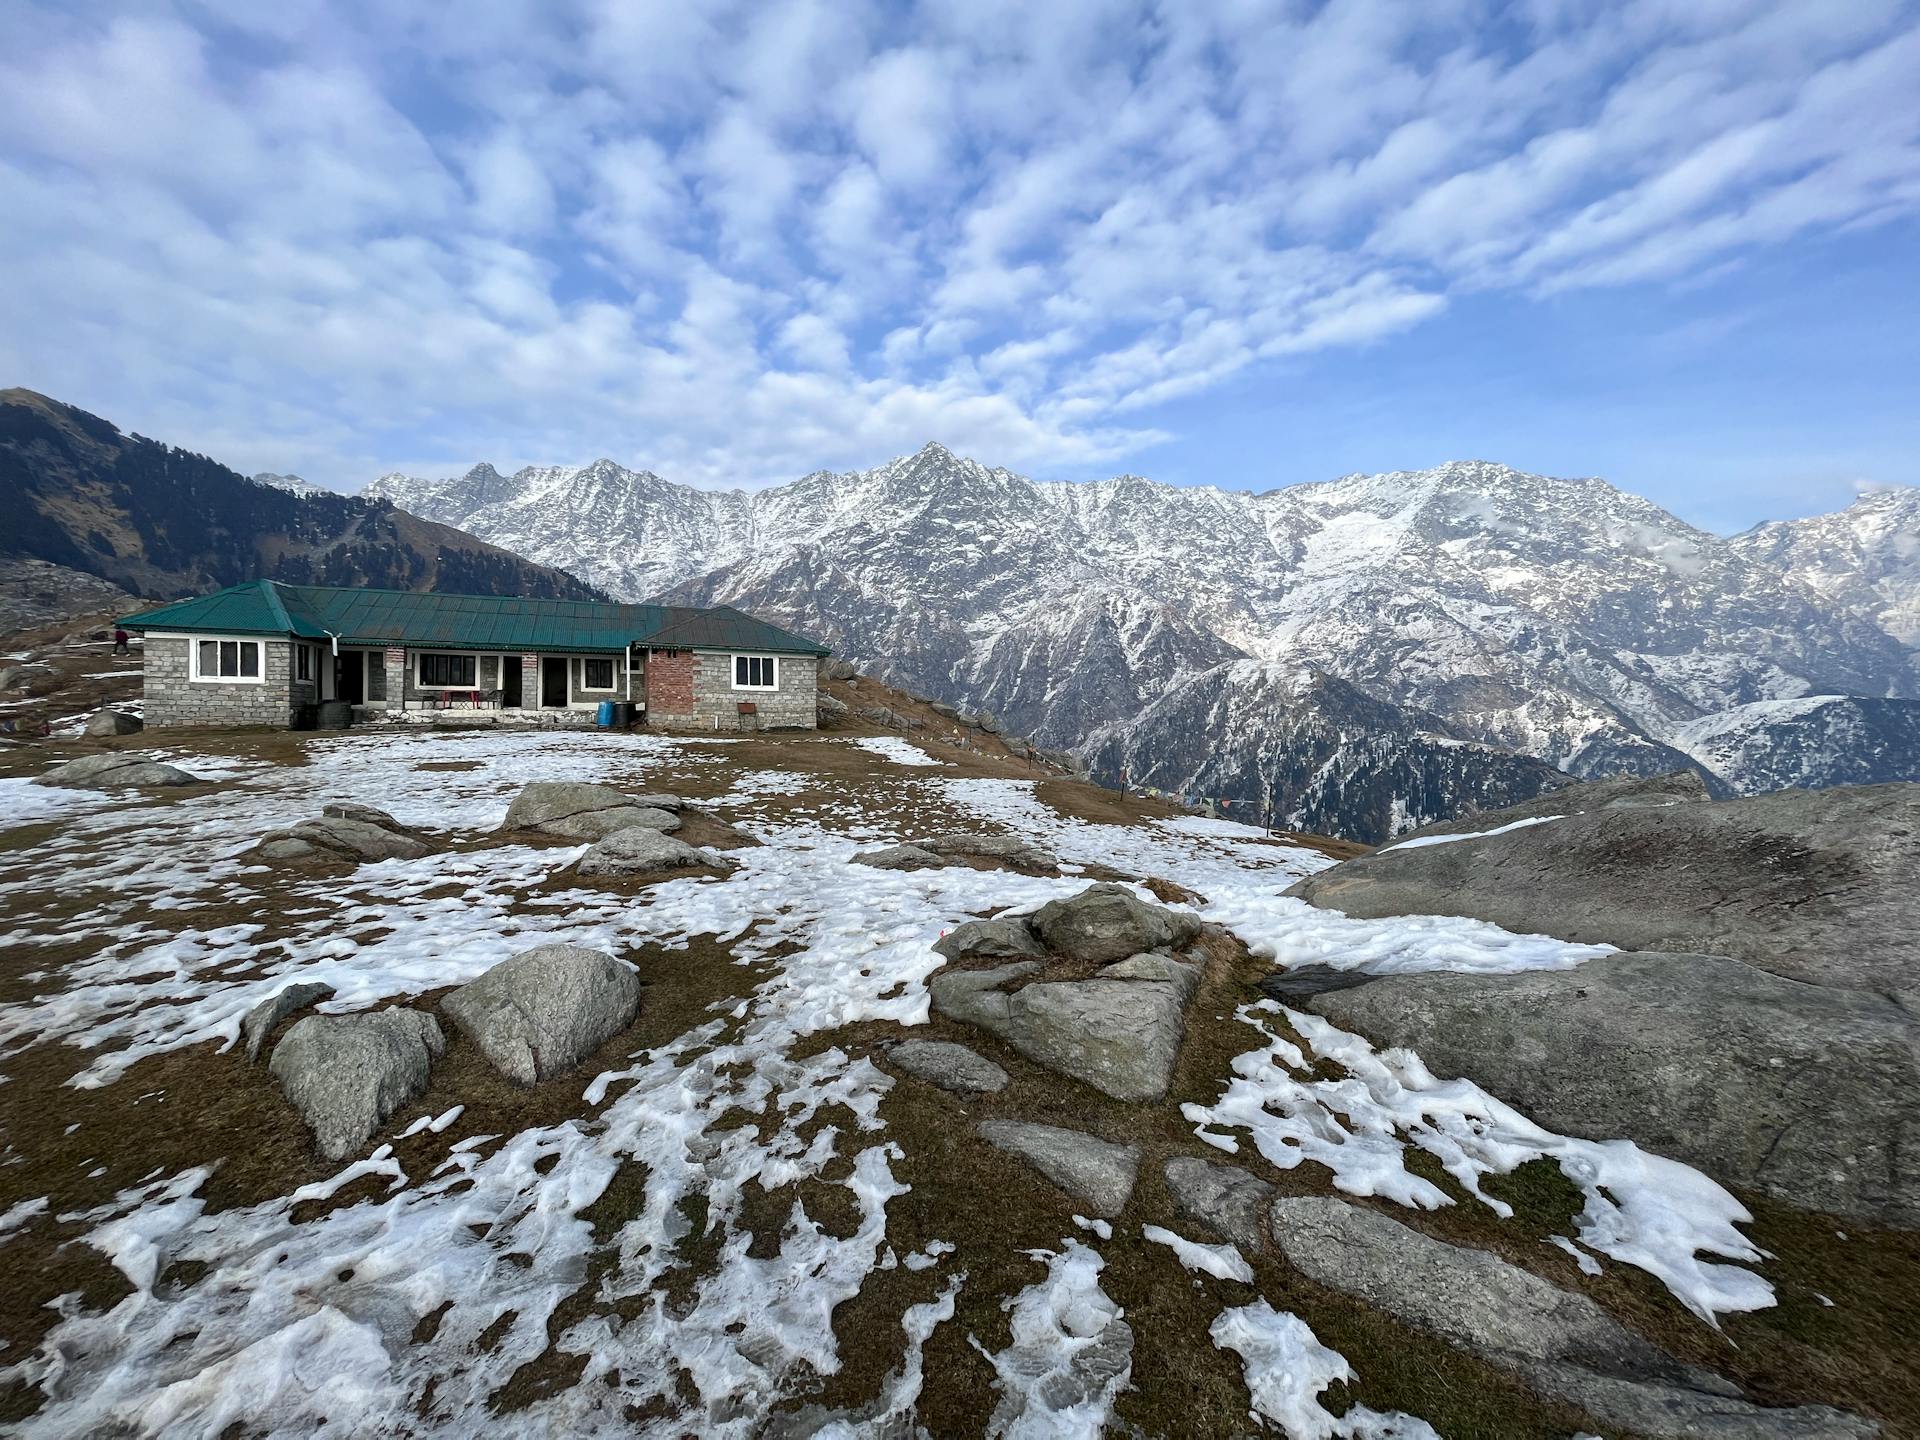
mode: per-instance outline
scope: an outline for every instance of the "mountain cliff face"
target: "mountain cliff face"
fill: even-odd
[[[1866,491],[1845,511],[1797,520],[1765,523],[1735,538],[1731,543],[1736,552],[1772,567],[1828,602],[1874,623],[1920,655],[1920,487],[1886,487]]]
[[[1342,832],[1376,839],[1443,812],[1514,801],[1557,778],[1697,767],[1736,789],[1675,739],[1709,715],[1815,694],[1906,698],[1920,685],[1910,651],[1860,605],[1841,603],[1760,555],[1752,541],[1717,538],[1599,480],[1557,480],[1478,461],[1252,493],[1162,485],[1132,475],[1092,484],[1039,483],[930,447],[866,472],[815,474],[766,492],[701,492],[601,461],[579,470],[475,471],[443,482],[386,476],[374,493],[632,597],[733,604],[815,635],[878,674],[946,700],[990,708],[1016,730],[1085,753],[1100,771],[1175,790],[1282,801],[1303,816],[1347,815]]]
[[[209,459],[122,432],[103,419],[24,390],[0,390],[0,506],[9,519],[0,537],[0,556],[41,560],[99,577],[141,597],[168,598],[261,577],[304,583],[589,599],[599,593],[567,574],[534,563],[441,523],[420,519],[383,500],[298,492],[282,484],[251,480]]]

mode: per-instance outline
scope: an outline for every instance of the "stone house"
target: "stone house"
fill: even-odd
[[[727,606],[709,609],[306,586],[258,580],[126,617],[119,624],[144,633],[145,722],[150,726],[288,726],[311,723],[315,706],[332,700],[350,704],[357,719],[404,718],[448,709],[495,720],[590,720],[602,701],[631,702],[637,718],[663,729],[719,731],[816,726],[818,666],[827,648]]]

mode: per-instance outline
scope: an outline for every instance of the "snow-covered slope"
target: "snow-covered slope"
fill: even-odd
[[[528,469],[506,478],[485,465],[449,481],[386,476],[373,491],[626,596],[737,605],[807,632],[888,678],[947,700],[990,707],[1018,731],[1159,777],[1164,788],[1263,797],[1308,731],[1373,744],[1376,762],[1410,776],[1412,734],[1522,753],[1577,776],[1665,770],[1689,763],[1668,734],[1728,708],[1815,694],[1910,696],[1920,684],[1909,650],[1862,610],[1781,572],[1752,543],[1719,539],[1597,479],[1550,479],[1479,461],[1255,493],[1163,485],[1131,475],[1091,484],[1038,483],[931,446],[866,472],[815,474],[766,492],[703,492],[601,461],[580,469]],[[1476,779],[1461,765],[1445,804],[1511,803],[1519,773]],[[1315,723],[1274,700],[1274,666],[1324,679],[1301,704],[1333,707]],[[1349,694],[1389,707],[1362,722]],[[1198,753],[1196,744],[1232,748],[1236,762]],[[1325,760],[1345,740],[1310,745]]]
[[[1920,701],[1821,695],[1791,700],[1763,701],[1710,715],[1669,732],[1666,740],[1738,794],[1757,794],[1790,787],[1920,781]]]
[[[307,496],[328,493],[324,488],[297,475],[268,472],[261,472],[248,477],[255,483],[302,496]]]
[[[1907,646],[1920,647],[1920,486],[1884,486],[1866,492],[1844,511],[1797,520],[1765,523],[1731,541],[1737,552],[1772,566],[1835,605],[1843,606],[1876,623]]]

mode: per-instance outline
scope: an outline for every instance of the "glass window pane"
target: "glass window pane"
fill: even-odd
[[[238,642],[238,675],[245,677],[257,677],[260,673],[259,663],[260,647],[257,642]]]
[[[212,641],[200,641],[198,645],[198,662],[197,673],[202,676],[218,675],[218,644]]]
[[[735,660],[736,671],[735,676],[735,684],[740,685],[749,684],[749,657],[737,656]]]
[[[219,662],[218,673],[223,677],[238,675],[238,643],[233,641],[222,641],[219,645]]]

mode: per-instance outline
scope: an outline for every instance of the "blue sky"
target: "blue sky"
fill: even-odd
[[[834,0],[678,6],[599,0],[423,7],[282,0],[73,7],[0,1],[0,382],[28,385],[247,470],[279,469],[352,490],[379,473],[614,459],[692,483],[757,485],[884,460],[929,441],[1046,479],[1118,473],[1252,488],[1476,457],[1557,474],[1601,474],[1716,530],[1844,505],[1860,484],[1920,482],[1920,6],[1888,0],[1537,0],[1235,4],[961,0],[910,7]]]

